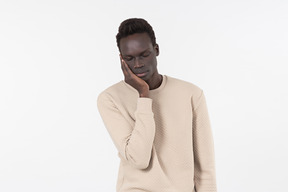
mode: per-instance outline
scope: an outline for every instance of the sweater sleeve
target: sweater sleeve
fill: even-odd
[[[138,98],[137,102],[137,106],[135,112],[135,123],[132,124],[128,122],[113,101],[113,99],[107,94],[100,94],[97,100],[97,104],[98,110],[101,116],[105,126],[109,133],[113,141],[113,142],[121,156],[125,159],[134,167],[140,169],[144,169],[148,167],[150,161],[152,148],[155,134],[155,127],[154,114],[152,111],[152,98]]]
[[[194,162],[194,177],[195,187],[197,192],[217,192],[216,183],[215,163],[214,156],[214,144],[212,132],[210,125],[210,121],[205,98],[203,91],[201,89],[201,94],[197,102],[193,112],[193,140]]]

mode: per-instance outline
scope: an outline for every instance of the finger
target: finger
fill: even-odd
[[[124,68],[128,75],[132,75],[133,73],[126,62],[125,61],[123,58],[122,61]]]
[[[123,58],[122,58],[121,54],[119,54],[120,58],[121,66],[122,71],[125,71],[123,70],[127,71],[126,70],[124,62]]]
[[[121,62],[121,67],[123,72],[126,77],[128,74],[127,67],[126,69],[125,63],[122,59]]]
[[[124,67],[126,71],[127,75],[131,76],[135,76],[133,75],[137,76],[132,72],[132,71],[128,65],[123,58],[121,54],[120,53],[120,57],[122,61]]]
[[[121,67],[122,65],[122,70],[124,74],[125,78],[130,78],[131,76],[130,72],[129,74],[129,69],[127,67],[127,63],[125,63],[125,62],[122,58],[121,63],[122,63]]]
[[[128,74],[133,75],[134,74],[127,63],[126,64],[125,60],[123,60],[126,71],[127,69]]]

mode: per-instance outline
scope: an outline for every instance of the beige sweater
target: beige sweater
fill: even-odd
[[[214,143],[205,98],[202,89],[191,83],[165,75],[163,75],[163,81],[159,88],[149,91],[149,98],[140,98],[138,91],[128,84],[123,80],[109,87],[99,94],[97,101],[99,111],[105,126],[109,133],[119,153],[120,163],[116,190],[120,192],[216,192],[216,184],[214,156]]]

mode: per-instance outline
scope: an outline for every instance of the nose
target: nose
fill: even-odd
[[[139,68],[143,66],[143,64],[141,64],[140,59],[136,57],[135,60],[134,64],[134,68]]]

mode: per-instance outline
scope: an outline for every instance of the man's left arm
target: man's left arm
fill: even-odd
[[[201,89],[201,93],[193,110],[193,141],[194,163],[194,181],[195,187],[197,192],[217,192],[216,183],[215,163],[214,152],[214,144],[212,132],[207,108],[206,101],[203,91]]]

